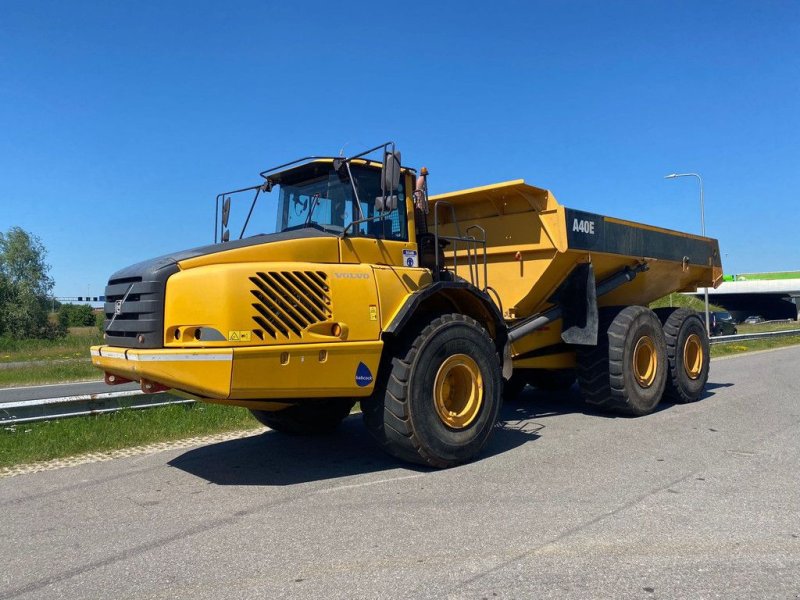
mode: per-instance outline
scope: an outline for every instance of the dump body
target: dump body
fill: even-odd
[[[598,283],[628,267],[646,263],[648,268],[628,283],[597,299],[599,306],[645,305],[672,292],[694,292],[699,287],[717,287],[723,279],[718,242],[713,239],[563,207],[550,191],[525,184],[523,179],[431,197],[428,225],[432,231],[437,221],[443,236],[462,236],[469,230],[474,236],[486,232],[486,282],[480,253],[478,257],[478,287],[492,287],[502,305],[502,313],[509,326],[552,307],[554,294],[579,263],[591,263]],[[574,365],[574,355],[560,345],[561,324],[559,320],[515,343],[512,350],[516,366],[535,368],[564,368]],[[460,276],[467,277],[468,251],[462,247],[447,252],[450,268],[456,263]],[[558,355],[540,350],[551,346],[562,349]]]

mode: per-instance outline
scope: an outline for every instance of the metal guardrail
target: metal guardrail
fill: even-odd
[[[800,329],[783,329],[780,331],[762,331],[758,333],[738,333],[735,335],[720,335],[713,337],[709,340],[712,344],[728,344],[732,342],[745,342],[749,340],[758,340],[766,338],[781,337],[788,337],[794,335],[800,335]]]
[[[125,409],[143,409],[178,404],[192,404],[195,400],[175,398],[171,396],[159,394],[144,394],[138,390],[112,392],[69,396],[55,398],[17,401],[0,404],[0,426],[11,425],[44,420],[51,420],[69,417],[109,413]],[[800,329],[712,337],[709,342],[713,345],[769,338],[796,336],[800,335]]]
[[[746,341],[771,338],[794,336],[800,335],[800,329],[793,329],[791,330],[784,330],[768,332],[764,332],[744,334],[739,334],[723,336],[717,336],[710,338],[710,344],[719,344],[730,343],[740,341]]]
[[[56,398],[14,401],[0,404],[0,426],[47,420],[53,420],[68,417],[101,414],[127,409],[151,408],[173,404],[188,404],[196,401],[176,398],[160,394],[144,394],[138,390],[67,396]]]

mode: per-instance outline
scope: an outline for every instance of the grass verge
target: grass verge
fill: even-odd
[[[40,340],[36,339],[22,340],[16,340],[0,337],[0,363],[33,361],[42,360],[88,358],[90,346],[104,343],[102,333],[95,327],[76,327],[70,329],[68,335],[64,338],[56,340]]]
[[[91,452],[103,452],[152,443],[169,441],[222,432],[259,428],[260,424],[243,408],[200,403],[185,405],[178,405],[140,410],[125,410],[114,413],[8,426],[0,430],[0,467],[64,458]]]
[[[740,280],[774,280],[793,279],[800,278],[800,271],[794,271],[790,272],[759,273],[748,273],[738,274],[737,277]]]
[[[0,388],[17,386],[91,380],[102,380],[102,372],[92,365],[89,360],[77,359],[79,360],[57,361],[45,364],[32,364],[28,366],[17,366],[5,368],[0,368]]]
[[[650,303],[649,306],[652,309],[669,307],[684,308],[692,309],[700,313],[705,313],[705,305],[703,300],[690,296],[684,295],[676,292],[665,296]],[[724,311],[725,309],[713,304],[709,304],[709,311]]]
[[[747,352],[792,346],[800,344],[800,335],[769,339],[751,340],[711,345],[711,357],[734,355]]]
[[[103,343],[102,335],[96,327],[78,327],[70,329],[66,338],[55,340],[13,340],[6,338],[0,338],[0,388],[6,387],[102,379],[102,373],[91,365],[89,354],[89,346]]]
[[[800,324],[796,321],[783,321],[779,322],[768,322],[753,324],[740,323],[736,325],[739,334],[744,334],[787,330],[800,329]]]

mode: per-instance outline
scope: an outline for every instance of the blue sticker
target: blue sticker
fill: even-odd
[[[365,387],[369,385],[373,382],[373,376],[368,367],[361,361],[358,366],[356,371],[355,380],[356,384],[360,387]]]

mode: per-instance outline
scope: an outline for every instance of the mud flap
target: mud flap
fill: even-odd
[[[550,300],[561,306],[563,323],[561,338],[566,344],[588,345],[593,346],[597,344],[598,328],[598,313],[597,296],[594,272],[592,263],[582,263],[575,267]]]

